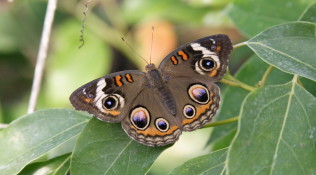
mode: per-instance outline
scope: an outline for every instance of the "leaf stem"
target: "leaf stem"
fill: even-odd
[[[28,109],[28,113],[32,113],[35,110],[39,93],[41,86],[42,79],[46,60],[47,56],[47,52],[49,43],[49,38],[51,31],[55,13],[56,8],[57,4],[57,0],[48,0],[48,3],[45,17],[43,30],[42,33],[40,45],[37,57],[37,61],[35,69],[33,82],[31,92]]]
[[[221,81],[222,83],[232,86],[240,87],[251,92],[255,90],[256,88],[252,86],[246,84],[240,81],[231,75],[228,69],[227,68],[227,72],[223,79]]]
[[[234,49],[247,45],[247,41],[246,41],[244,42],[243,42],[233,45],[233,49]]]
[[[237,117],[234,117],[224,120],[210,123],[204,126],[203,128],[207,128],[211,127],[218,126],[230,123],[235,122],[239,120],[239,116],[235,116]]]
[[[259,82],[258,84],[259,86],[260,87],[265,85],[267,79],[273,68],[273,67],[271,64],[266,70],[263,76],[262,77],[262,78]]]
[[[298,74],[294,74],[292,81],[294,83],[296,83],[298,80]]]

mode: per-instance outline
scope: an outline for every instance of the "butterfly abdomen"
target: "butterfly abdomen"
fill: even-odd
[[[174,116],[176,115],[176,104],[171,92],[170,91],[167,87],[163,87],[158,89],[158,94],[161,100],[161,101],[171,114]]]
[[[176,112],[176,104],[171,92],[170,91],[166,86],[166,85],[159,71],[155,66],[154,64],[150,64],[146,66],[148,79],[149,79],[149,83],[152,88],[156,88],[157,90],[160,101],[171,114],[175,116]]]

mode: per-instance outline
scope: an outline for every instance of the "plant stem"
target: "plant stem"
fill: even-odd
[[[246,41],[244,42],[243,42],[233,45],[233,49],[234,49],[247,45],[247,41]]]
[[[229,71],[227,71],[226,75],[224,77],[221,81],[222,83],[232,86],[240,87],[249,91],[253,91],[257,88],[248,85],[240,81],[231,75]]]
[[[271,64],[266,70],[261,80],[261,82],[260,80],[258,84],[260,87],[265,85],[267,79],[273,68],[273,67]]]
[[[37,61],[35,69],[33,83],[30,98],[28,109],[28,113],[33,113],[36,107],[38,96],[41,86],[41,85],[43,74],[45,63],[47,57],[47,53],[49,41],[49,37],[51,32],[52,24],[53,24],[54,16],[57,4],[57,0],[48,0],[48,2],[44,23],[44,25],[41,38],[40,47],[38,52]]]
[[[296,74],[294,74],[292,81],[294,83],[296,83],[298,80],[298,75]]]
[[[226,124],[238,121],[239,120],[239,116],[235,116],[237,117],[234,117],[224,120],[210,123],[204,126],[203,128],[207,128],[217,126]]]

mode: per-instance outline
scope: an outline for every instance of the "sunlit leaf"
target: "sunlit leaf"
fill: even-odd
[[[7,128],[1,130],[0,135],[0,174],[7,175],[16,174],[29,163],[69,140],[77,136],[82,130],[90,118],[89,116],[76,111],[65,109],[48,109],[46,110],[38,111],[20,118],[11,123]]]
[[[205,155],[194,158],[184,163],[173,170],[169,173],[167,174],[170,175],[190,175],[197,174],[218,175],[223,174],[226,157],[227,152],[227,148],[225,148]]]
[[[67,171],[69,170],[70,160],[70,154],[68,154],[43,162],[42,162],[31,164],[29,165],[20,172],[19,175],[31,175],[29,174],[38,175],[36,174],[45,175],[66,175]]]
[[[316,169],[315,163],[316,161],[316,149],[315,145],[316,141],[316,99],[304,89],[298,85],[294,78],[293,81],[282,85],[272,86],[268,86],[259,89],[249,95],[243,103],[238,131],[228,153],[228,174],[316,174]]]
[[[247,44],[260,58],[278,68],[288,73],[295,74],[311,79],[315,81],[316,79],[316,63],[315,59],[316,51],[316,43],[315,32],[316,24],[311,23],[307,22],[293,22],[272,27],[262,32],[248,41]]]
[[[71,163],[71,174],[121,174],[131,174],[135,175],[140,174],[145,174],[162,151],[166,149],[166,147],[150,147],[138,143],[129,138],[123,130],[120,123],[112,123],[102,122],[94,118],[93,118],[78,138]]]

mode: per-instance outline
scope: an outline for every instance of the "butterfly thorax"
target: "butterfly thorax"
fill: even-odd
[[[166,108],[171,114],[175,116],[176,114],[176,104],[172,95],[169,89],[166,85],[166,83],[162,76],[161,75],[160,71],[156,68],[154,64],[150,64],[146,66],[147,76],[149,82],[149,86],[150,88],[154,88],[156,89],[161,101]]]

